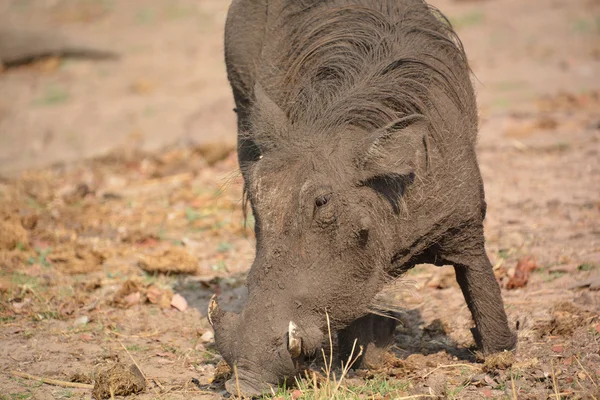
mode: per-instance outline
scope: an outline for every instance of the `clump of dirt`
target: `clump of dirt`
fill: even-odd
[[[171,290],[161,288],[155,285],[150,285],[146,291],[146,295],[149,303],[157,305],[162,308],[170,308],[172,299],[174,294]]]
[[[89,273],[98,270],[101,266],[105,259],[104,255],[85,246],[79,244],[75,246],[67,245],[55,249],[48,255],[46,257],[57,269],[64,273],[73,275]]]
[[[90,376],[80,372],[76,372],[70,376],[69,381],[72,382],[79,383],[90,384],[94,383]]]
[[[139,369],[134,365],[126,366],[122,364],[114,364],[114,365],[98,373],[92,394],[95,399],[100,400],[117,396],[126,396],[142,392],[146,386],[145,378]]]
[[[392,370],[397,369],[401,369],[405,370],[408,369],[407,362],[404,360],[398,357],[394,354],[390,352],[387,352],[382,355],[382,363],[383,367]]]
[[[448,377],[444,373],[440,372],[438,373],[434,373],[429,376],[424,384],[429,388],[429,390],[434,396],[445,397],[446,395]]]
[[[213,377],[212,382],[216,384],[223,383],[232,377],[232,368],[228,365],[226,361],[222,360],[218,362],[218,363],[215,369]]]
[[[123,283],[123,284],[115,294],[113,298],[112,304],[117,307],[123,308],[127,308],[132,306],[140,302],[141,297],[141,293],[143,289],[141,285],[137,282],[133,280],[129,279]]]
[[[436,368],[440,365],[449,363],[452,361],[452,357],[445,351],[441,351],[434,354],[425,355],[420,353],[410,354],[405,360],[405,365],[408,370],[416,371],[421,370],[425,368]]]
[[[488,373],[492,373],[498,370],[504,370],[510,368],[515,362],[515,357],[513,352],[509,351],[504,351],[504,352],[493,354],[486,357],[482,370]]]
[[[4,221],[0,220],[0,250],[14,250],[17,246],[21,245],[25,245],[28,243],[29,239],[27,230],[23,227],[20,221],[11,219],[8,219]]]
[[[361,370],[356,373],[366,379],[372,378],[379,375],[384,375],[392,377],[402,376],[406,376],[415,370],[413,365],[398,357],[392,352],[386,352],[381,355],[381,361],[378,365],[372,366],[367,370]]]
[[[582,325],[584,321],[589,315],[589,313],[573,304],[572,302],[562,302],[556,304],[552,314],[552,318],[549,322],[537,328],[542,336],[550,335],[567,336],[573,334],[576,329]]]
[[[140,255],[138,264],[140,268],[147,272],[152,273],[158,272],[165,273],[194,274],[198,268],[198,260],[181,247],[171,247],[158,253],[151,255]]]

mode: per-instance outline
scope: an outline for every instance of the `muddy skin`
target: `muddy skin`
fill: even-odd
[[[515,348],[516,337],[508,326],[500,291],[484,248],[483,223],[485,209],[484,191],[474,148],[477,134],[477,108],[462,45],[443,16],[420,0],[234,1],[230,7],[225,32],[225,52],[228,75],[235,99],[238,118],[238,157],[244,180],[245,198],[256,219],[256,256],[247,280],[249,299],[240,315],[221,311],[216,301],[211,303],[209,317],[215,331],[216,344],[228,364],[237,366],[239,387],[244,395],[257,395],[295,375],[299,362],[317,350],[327,334],[326,312],[339,339],[341,353],[347,354],[355,339],[364,350],[362,366],[374,365],[393,340],[394,321],[375,314],[382,311],[376,296],[418,262],[454,266],[459,283],[475,322],[474,337],[484,354]],[[226,389],[237,394],[237,382],[229,381]]]

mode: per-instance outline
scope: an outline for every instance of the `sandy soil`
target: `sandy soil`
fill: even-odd
[[[0,25],[58,29],[83,42],[113,49],[123,55],[117,62],[53,59],[0,72],[0,173],[7,177],[0,181],[0,399],[90,398],[93,389],[49,385],[14,374],[19,372],[52,379],[93,384],[109,366],[138,363],[147,386],[136,398],[221,398],[224,392],[214,372],[221,369],[205,314],[208,299],[216,291],[233,306],[243,295],[243,277],[253,258],[252,230],[245,228],[240,206],[241,190],[234,152],[235,122],[222,59],[222,27],[228,2],[213,0],[123,2],[72,0],[0,0]],[[440,0],[432,2],[450,17],[464,43],[475,74],[481,114],[481,132],[478,150],[488,198],[487,247],[501,285],[511,323],[519,330],[520,344],[513,360],[477,362],[469,329],[473,324],[451,269],[420,266],[407,275],[415,289],[404,295],[407,310],[389,361],[381,371],[352,373],[346,383],[358,398],[391,398],[421,394],[449,398],[590,399],[600,397],[600,96],[600,3],[596,0],[487,0]],[[526,284],[518,284],[516,276],[535,266]],[[389,392],[372,384],[387,378]]]

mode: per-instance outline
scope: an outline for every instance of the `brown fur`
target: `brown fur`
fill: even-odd
[[[291,319],[299,327],[303,356],[315,352],[325,335],[327,312],[339,336],[342,352],[356,339],[367,350],[362,362],[371,364],[391,340],[394,326],[369,312],[377,309],[378,295],[388,284],[417,263],[452,264],[476,324],[475,338],[486,354],[513,347],[516,342],[506,320],[499,289],[485,252],[482,223],[485,213],[483,189],[474,149],[477,132],[477,112],[465,54],[447,20],[420,0],[233,1],[226,25],[226,62],[238,112],[239,160],[245,183],[245,196],[256,218],[257,254],[248,277],[249,300],[240,316],[219,311],[213,316],[217,345],[227,362],[236,364],[243,392],[256,394],[294,374],[298,360],[292,360],[286,346],[287,325]]]

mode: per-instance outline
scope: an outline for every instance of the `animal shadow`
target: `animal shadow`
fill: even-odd
[[[447,330],[441,320],[437,319],[426,325],[419,310],[413,310],[403,311],[399,316],[399,322],[396,329],[395,340],[393,351],[398,358],[405,359],[413,354],[429,355],[444,351],[451,356],[464,361],[474,362],[476,359],[474,352],[475,348],[467,348],[459,345],[448,335]]]

